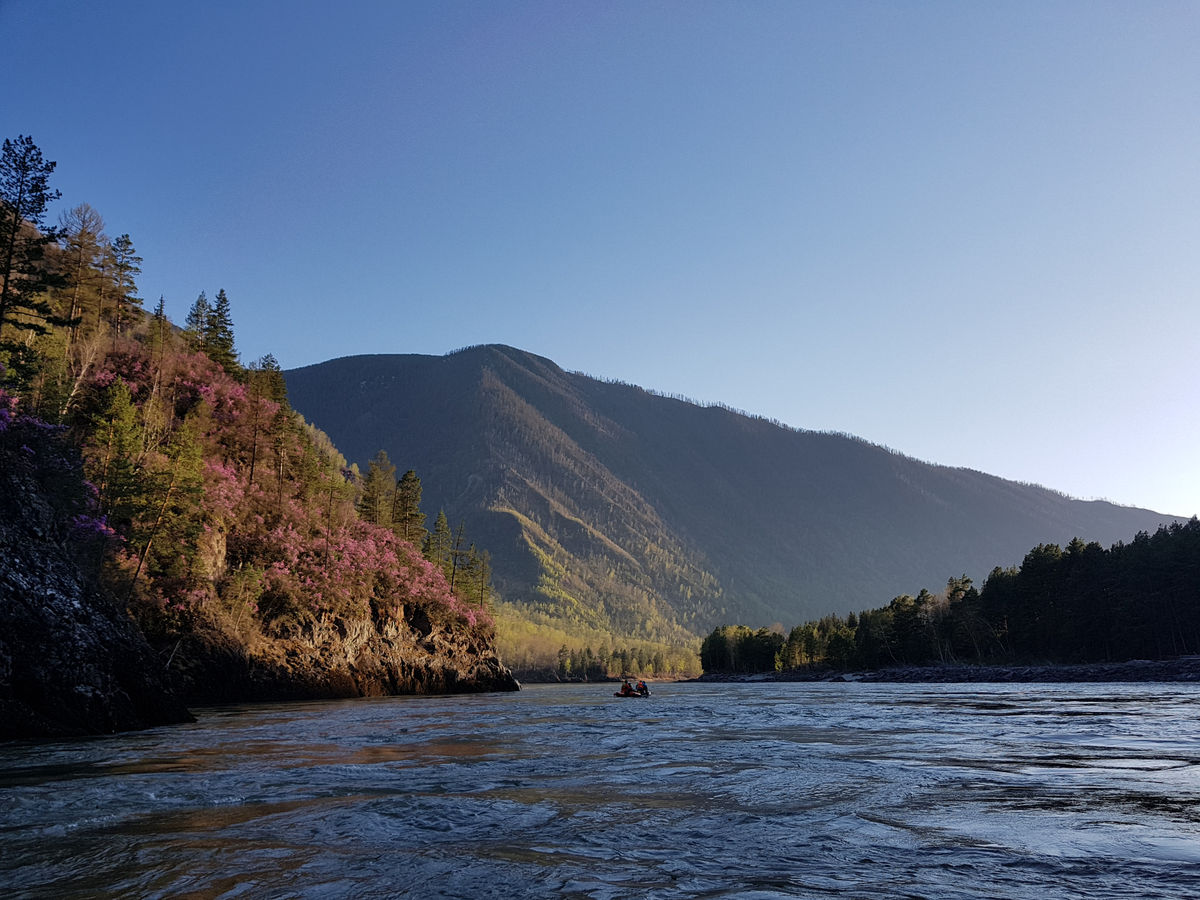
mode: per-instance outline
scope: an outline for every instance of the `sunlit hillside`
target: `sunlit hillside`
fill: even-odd
[[[983,473],[928,464],[848,436],[791,429],[763,419],[564,371],[550,360],[503,346],[482,346],[441,357],[406,355],[348,357],[285,373],[291,402],[361,465],[383,448],[399,470],[414,469],[422,476],[427,510],[441,509],[491,554],[499,594],[529,618],[577,635],[605,633],[630,641],[689,642],[722,622],[787,623],[872,607],[964,573],[980,579],[995,566],[1017,563],[1031,546],[1080,538],[1108,544],[1171,520],[1150,511],[1079,501],[1045,488],[1010,482]]]

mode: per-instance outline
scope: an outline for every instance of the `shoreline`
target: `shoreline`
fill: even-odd
[[[694,680],[705,683],[804,682],[915,683],[1097,683],[1200,682],[1200,655],[1167,660],[1134,660],[1121,662],[1051,665],[965,665],[901,666],[869,671],[805,670],[747,674],[705,674]]]

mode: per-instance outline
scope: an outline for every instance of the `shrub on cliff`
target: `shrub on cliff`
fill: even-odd
[[[470,631],[488,639],[493,628],[489,614],[454,594],[441,570],[388,528],[362,521],[356,512],[357,484],[345,461],[323,436],[255,383],[252,372],[240,382],[207,357],[169,339],[152,353],[147,341],[131,338],[117,342],[82,385],[72,418],[100,504],[124,540],[108,560],[107,575],[154,640],[165,643],[205,622],[244,643],[312,634],[314,625],[336,619],[402,622],[414,607],[445,629]]]

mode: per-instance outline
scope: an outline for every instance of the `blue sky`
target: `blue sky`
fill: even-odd
[[[1193,2],[516,2],[211,2],[206,4],[0,0],[8,77],[0,109],[4,137],[30,134],[57,165],[58,212],[87,201],[104,215],[110,236],[128,232],[145,261],[140,293],[180,322],[199,291],[227,290],[243,361],[271,352],[287,368],[358,353],[444,353],[469,344],[505,343],[549,357],[564,368],[732,406],[803,428],[849,432],[920,458],[1174,514],[1200,513],[1200,6]]]

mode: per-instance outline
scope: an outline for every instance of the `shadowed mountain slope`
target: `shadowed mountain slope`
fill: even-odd
[[[1069,498],[1057,492],[972,471],[927,464],[848,436],[795,430],[719,407],[707,407],[564,371],[548,359],[500,345],[467,348],[447,356],[377,355],[344,358],[285,372],[291,403],[361,467],[382,448],[401,472],[413,468],[423,481],[423,507],[431,517],[443,508],[453,526],[463,521],[468,539],[492,553],[495,584],[505,598],[570,622],[637,637],[676,641],[729,621],[791,624],[822,615],[879,606],[898,594],[942,587],[948,577],[965,573],[979,580],[995,566],[1017,565],[1031,547],[1046,542],[1065,544],[1074,536],[1108,545],[1175,519],[1149,511]]]

